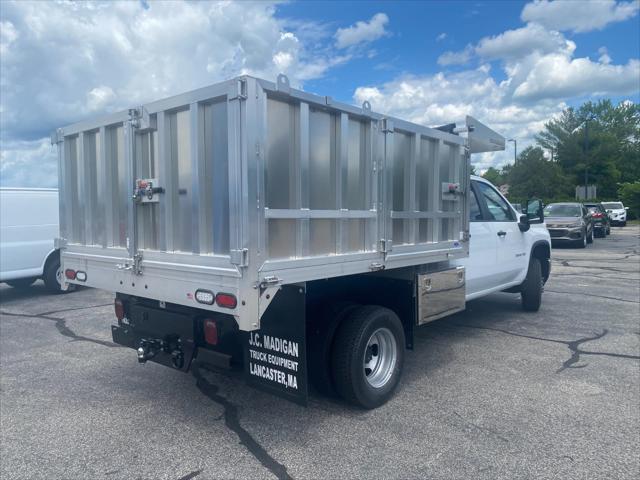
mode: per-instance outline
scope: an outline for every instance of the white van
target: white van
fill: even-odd
[[[15,288],[25,288],[34,283],[37,279],[42,278],[47,288],[53,292],[61,292],[61,282],[62,272],[59,251],[54,246],[54,239],[59,236],[59,210],[57,189],[29,188],[0,188],[0,280]]]

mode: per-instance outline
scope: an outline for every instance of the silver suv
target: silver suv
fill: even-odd
[[[593,228],[593,220],[591,214],[583,204],[579,203],[554,203],[547,205],[544,209],[545,220],[553,244],[563,242],[569,243],[579,248],[585,248],[588,243],[592,243],[594,235]]]

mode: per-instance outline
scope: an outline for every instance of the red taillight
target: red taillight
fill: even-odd
[[[602,218],[603,216],[603,214],[601,213],[594,213],[591,215],[595,218]]]
[[[216,296],[216,303],[219,307],[234,309],[237,305],[237,300],[235,296],[231,294],[225,293],[218,293]]]
[[[125,317],[125,310],[123,302],[119,299],[114,300],[114,307],[116,316],[119,322],[120,321]]]
[[[75,271],[71,269],[67,269],[66,271],[65,269],[65,277],[70,280],[75,280],[76,278],[76,271]]]
[[[209,344],[213,345],[217,345],[218,341],[218,334],[217,325],[215,321],[211,319],[204,319],[204,333],[205,341]]]

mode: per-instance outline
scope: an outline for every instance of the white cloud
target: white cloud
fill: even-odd
[[[640,3],[636,0],[625,2],[617,2],[613,0],[594,0],[577,2],[571,1],[558,1],[537,0],[525,6],[521,14],[521,19],[526,22],[534,22],[551,29],[564,31],[583,32],[603,29],[607,24],[623,21],[633,17],[637,14],[640,8]]]
[[[473,58],[474,54],[474,46],[468,45],[463,50],[455,52],[456,51],[448,51],[439,56],[437,63],[444,66],[455,65],[462,65],[467,63]]]
[[[292,26],[277,17],[273,2],[153,2],[146,8],[139,2],[3,2],[0,14],[0,52],[2,56],[0,108],[0,141],[2,152],[2,183],[21,180],[19,175],[11,173],[12,168],[25,165],[18,157],[34,162],[29,171],[38,168],[37,158],[42,152],[42,143],[54,129],[100,113],[122,109],[217,82],[244,73],[275,79],[278,73],[286,73],[294,86],[300,87],[305,81],[323,76],[333,67],[349,60],[351,55],[336,55],[332,50],[332,32],[320,25]],[[27,144],[33,148],[33,154],[27,154]],[[299,35],[311,41],[301,42]]]
[[[8,50],[2,58],[2,109],[7,115],[2,116],[2,138],[33,138],[46,135],[53,129],[102,111],[118,109],[189,90],[246,72],[272,79],[279,73],[287,73],[293,85],[300,86],[303,81],[321,76],[332,66],[346,61],[347,56],[333,56],[325,51],[307,51],[293,32],[284,30],[283,24],[276,18],[273,5],[265,2],[246,3],[224,2],[155,2],[146,10],[137,2],[109,3],[78,3],[20,2],[3,4],[3,22],[14,26],[3,30],[2,41]],[[23,108],[26,101],[30,108]]]
[[[469,63],[475,56],[483,60],[502,60],[506,61],[520,59],[533,53],[548,53],[563,49],[572,49],[573,42],[566,40],[562,34],[556,31],[550,31],[539,25],[529,24],[524,27],[506,31],[495,36],[482,38],[476,45],[469,44],[462,51],[447,51],[438,58],[438,63],[443,66],[463,64]]]
[[[588,58],[571,59],[565,55],[559,54],[552,54],[539,59],[528,73],[524,81],[514,90],[514,98],[521,99],[558,98],[584,96],[620,95],[636,93],[640,87],[640,61],[632,59],[625,65],[614,65],[593,62]]]
[[[389,20],[388,16],[383,13],[377,13],[368,21],[358,21],[354,25],[344,28],[339,28],[335,34],[336,47],[342,49],[354,46],[359,44],[371,42],[390,34],[385,28]]]
[[[512,30],[508,30],[498,35],[481,39],[475,48],[475,53],[482,58],[488,60],[501,59],[505,60],[521,58],[534,52],[545,53],[553,52],[566,47],[567,43],[563,35],[556,31],[549,31],[537,24],[529,24],[524,27]]]
[[[367,86],[356,89],[354,96],[354,103],[359,104],[366,100],[370,101],[375,111],[389,114],[424,125],[436,126],[454,122],[463,125],[466,115],[471,115],[486,123],[507,138],[517,138],[520,149],[534,143],[533,136],[540,131],[547,120],[567,106],[564,102],[557,100],[547,100],[524,104],[513,101],[508,83],[495,81],[488,66],[484,65],[477,68],[456,73],[440,73],[422,76],[403,76],[380,86]],[[478,169],[485,169],[493,165],[502,165],[513,161],[513,151],[509,151],[476,155],[472,160]]]
[[[599,61],[601,63],[606,64],[610,64],[612,60],[608,53],[608,49],[607,48],[603,46],[598,49],[598,53],[600,54]]]
[[[446,39],[447,37],[447,33],[443,32],[444,33],[440,33],[436,38],[436,42],[440,42]]]
[[[3,142],[3,146],[0,152],[0,186],[43,187],[57,187],[58,183],[57,148],[51,145],[49,137],[34,141],[11,141]]]
[[[403,76],[383,85],[366,85],[355,90],[354,99],[358,104],[369,99],[374,110],[408,119],[421,124],[435,126],[453,122],[462,123],[467,113],[476,117],[509,138],[517,138],[519,150],[534,143],[534,135],[544,128],[544,123],[566,107],[566,101],[576,98],[636,94],[640,91],[640,60],[632,59],[625,65],[613,65],[605,47],[599,50],[599,63],[587,58],[575,58],[576,44],[557,31],[550,31],[539,25],[529,24],[521,28],[506,31],[498,35],[483,38],[476,44],[471,44],[461,51],[444,53],[437,62],[445,66],[476,61],[481,64],[475,68],[422,76]],[[473,161],[480,170],[510,162],[514,153],[510,152],[481,154]],[[504,80],[496,82],[488,62],[499,59]]]
[[[476,45],[470,44],[464,50],[457,52],[446,52],[438,59],[438,63],[444,66],[469,63],[474,59],[482,62],[499,60],[507,77],[503,86],[516,102],[524,103],[540,99],[553,99],[585,96],[622,95],[634,93],[639,90],[640,74],[638,60],[631,60],[625,65],[613,65],[605,47],[599,50],[599,62],[594,62],[587,58],[574,58],[576,44],[557,31],[550,31],[538,24],[529,24],[521,28],[509,30],[494,36],[482,38]]]

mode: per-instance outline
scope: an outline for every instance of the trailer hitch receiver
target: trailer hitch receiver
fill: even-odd
[[[141,339],[137,351],[138,362],[143,364],[152,359],[161,352],[170,355],[173,367],[177,369],[182,369],[184,365],[184,355],[182,347],[182,342],[178,337],[170,340],[148,339]]]

